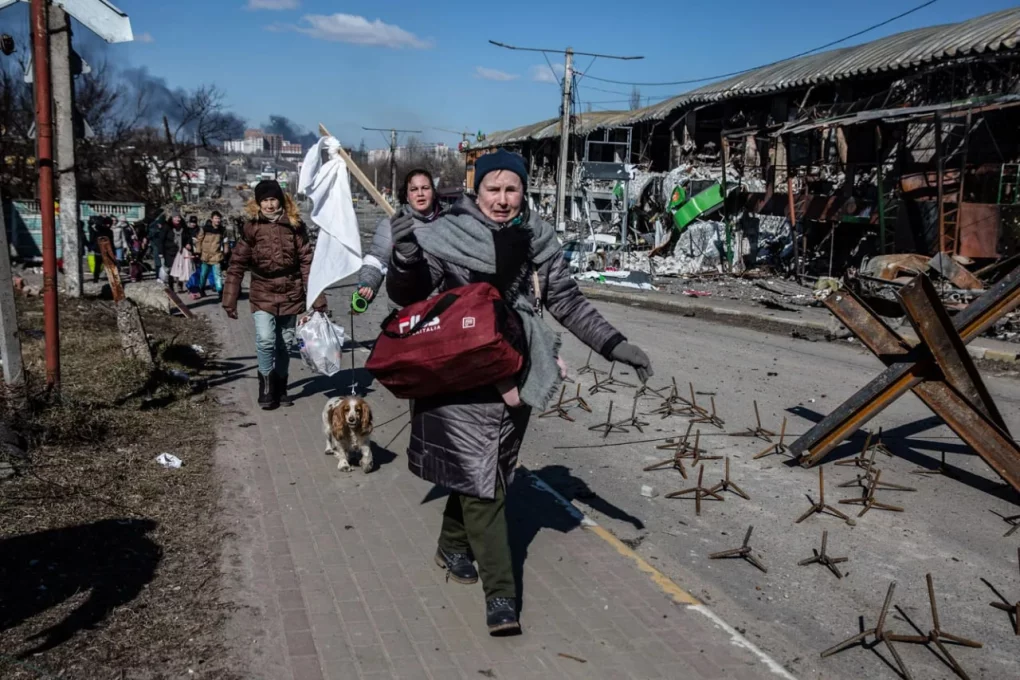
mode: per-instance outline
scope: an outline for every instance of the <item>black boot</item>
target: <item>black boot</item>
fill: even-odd
[[[293,400],[288,396],[287,391],[288,377],[280,375],[274,371],[270,375],[273,385],[273,392],[274,400],[281,406],[288,407],[293,406]]]
[[[264,410],[270,410],[275,408],[279,405],[275,398],[273,389],[272,374],[268,376],[258,373],[259,390],[258,403],[259,407]]]
[[[478,578],[478,574],[469,555],[464,553],[445,552],[442,548],[438,548],[435,557],[436,564],[447,571],[447,578],[462,584],[473,584],[477,582]]]
[[[517,615],[515,598],[495,597],[486,601],[486,620],[490,635],[497,636],[521,634],[521,627]]]

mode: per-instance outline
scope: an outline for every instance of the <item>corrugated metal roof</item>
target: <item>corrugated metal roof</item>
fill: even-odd
[[[720,82],[710,84],[654,105],[632,111],[613,111],[584,114],[578,129],[579,135],[601,128],[627,126],[650,120],[662,120],[676,110],[698,104],[745,96],[760,95],[890,71],[914,69],[923,65],[991,52],[1015,50],[1020,42],[1020,7],[989,14],[958,23],[921,28],[896,34],[867,43],[788,60],[750,71]],[[537,140],[559,136],[558,118],[494,134],[474,148],[493,147],[530,140]]]

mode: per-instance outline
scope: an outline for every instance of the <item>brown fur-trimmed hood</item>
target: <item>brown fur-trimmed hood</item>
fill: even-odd
[[[289,193],[284,193],[284,198],[283,207],[285,215],[292,226],[296,227],[302,223],[297,205]],[[253,196],[247,202],[244,208],[245,214],[249,221],[257,221],[260,213],[260,209]]]

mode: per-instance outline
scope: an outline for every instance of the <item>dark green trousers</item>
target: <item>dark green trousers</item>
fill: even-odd
[[[515,598],[516,592],[505,510],[505,490],[499,485],[494,499],[486,500],[451,492],[446,505],[438,546],[446,552],[469,553],[475,557],[486,600],[496,597]]]

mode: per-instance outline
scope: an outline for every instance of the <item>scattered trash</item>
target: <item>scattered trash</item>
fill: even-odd
[[[641,490],[641,496],[648,498],[654,498],[659,495],[657,490],[653,486],[647,485],[642,485]]]
[[[203,346],[195,344],[191,345],[191,349],[199,355],[204,356],[205,354],[205,350]]]
[[[713,294],[709,291],[698,290],[690,289],[685,289],[683,292],[684,295],[691,297],[708,297]]]
[[[159,464],[167,468],[178,469],[184,464],[181,460],[172,454],[163,452],[154,460]]]
[[[256,425],[256,423],[252,422],[248,422],[238,425],[239,428],[248,428],[252,427]]]
[[[637,537],[632,539],[621,539],[621,542],[629,548],[633,550],[637,549],[645,539],[645,535],[641,535]]]
[[[178,381],[184,383],[190,382],[190,376],[187,372],[176,369],[171,369],[167,371],[168,375]]]
[[[564,653],[558,653],[558,656],[567,659],[573,660],[583,664],[583,663],[587,663],[587,660],[579,657]]]

